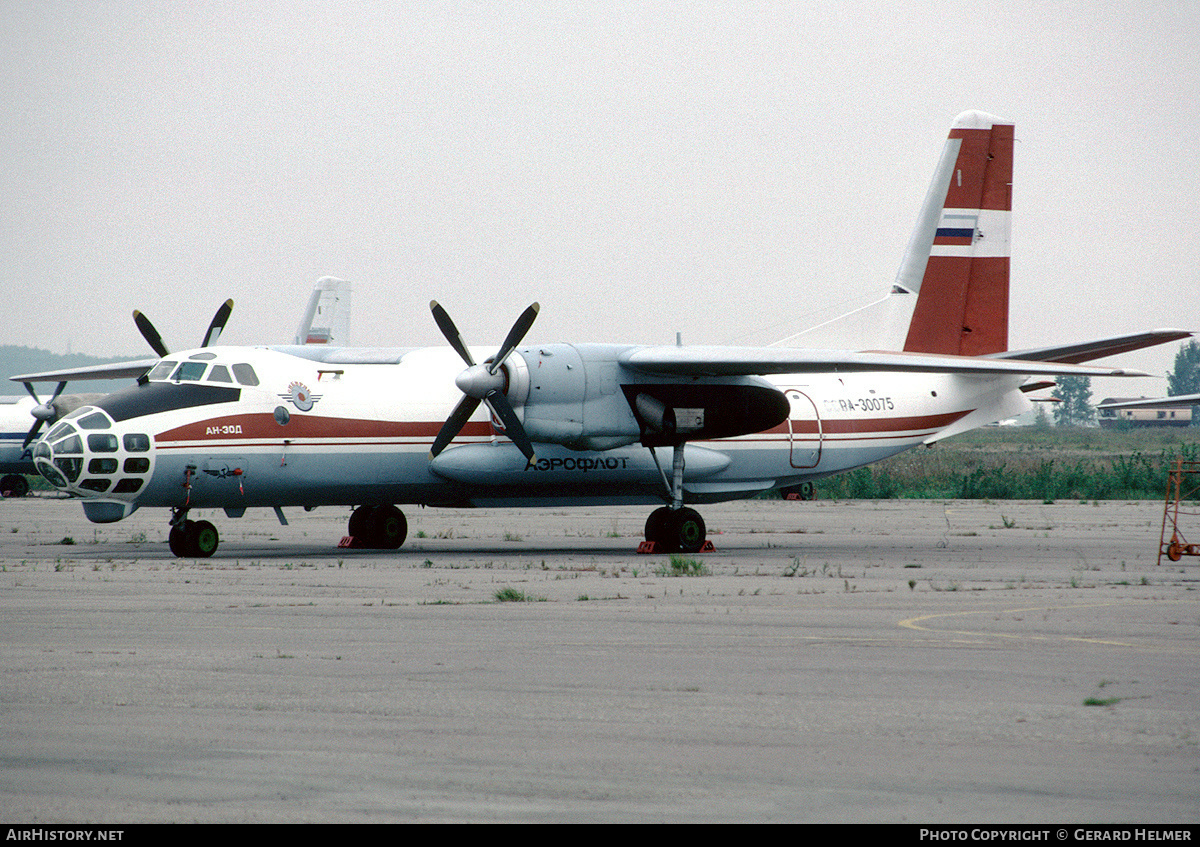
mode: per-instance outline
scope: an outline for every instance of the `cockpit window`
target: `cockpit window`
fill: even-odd
[[[46,441],[53,441],[65,434],[73,431],[69,424],[64,423],[60,423],[50,430],[46,437]]]
[[[250,386],[255,386],[259,385],[259,381],[253,368],[247,363],[239,363],[232,366],[233,373],[239,384]]]
[[[183,362],[175,371],[170,378],[175,381],[196,381],[201,379],[208,366],[203,362]]]
[[[147,379],[152,380],[157,380],[166,379],[178,363],[174,361],[164,360],[158,363],[147,375]]]
[[[207,381],[212,382],[230,383],[233,381],[227,368],[222,365],[214,365],[207,378]]]
[[[123,438],[124,446],[127,452],[145,452],[150,450],[150,441],[148,435],[136,433],[126,433]]]
[[[102,429],[106,429],[110,427],[110,422],[106,415],[98,411],[79,419],[78,426],[82,429],[95,430]]]

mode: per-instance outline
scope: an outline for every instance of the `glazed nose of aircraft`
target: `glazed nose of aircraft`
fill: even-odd
[[[103,410],[90,406],[84,406],[65,417],[37,442],[33,451],[34,462],[39,473],[58,489],[86,497],[100,496],[130,498],[142,489],[152,469],[153,459],[152,443],[148,434],[136,432],[120,432],[115,423]]]

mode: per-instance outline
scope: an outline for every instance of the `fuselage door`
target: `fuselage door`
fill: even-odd
[[[785,393],[789,401],[790,409],[788,422],[790,447],[790,463],[793,468],[812,468],[817,466],[821,457],[823,442],[823,427],[816,405],[808,395],[797,389],[785,389]]]

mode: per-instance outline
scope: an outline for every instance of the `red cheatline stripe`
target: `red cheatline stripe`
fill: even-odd
[[[433,439],[442,427],[442,422],[396,422],[294,415],[286,426],[278,424],[271,413],[256,413],[221,417],[187,424],[158,434],[154,439],[160,447],[169,442],[241,439],[349,439],[382,438]],[[466,436],[490,436],[493,428],[486,422],[468,422],[461,432]]]
[[[443,425],[439,422],[391,422],[305,416],[294,416],[287,425],[280,426],[271,414],[258,414],[222,417],[189,424],[158,434],[154,441],[159,449],[177,449],[184,446],[183,442],[220,442],[224,447],[262,446],[262,441],[276,442],[284,438],[293,442],[318,442],[324,445],[355,446],[405,445],[430,443]],[[789,421],[760,433],[744,436],[740,440],[778,440],[774,436],[818,436],[840,440],[848,436],[855,438],[889,438],[931,434],[969,414],[972,410],[920,416],[824,419],[819,422],[814,419]],[[490,438],[494,433],[487,422],[470,422],[462,430],[462,437]]]

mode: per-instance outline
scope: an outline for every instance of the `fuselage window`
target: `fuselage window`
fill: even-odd
[[[147,376],[148,380],[166,379],[175,367],[177,363],[173,361],[163,360],[151,370]]]
[[[82,466],[83,462],[82,458],[55,457],[53,463],[66,477],[72,483],[78,479]]]
[[[208,376],[207,381],[212,382],[230,383],[233,381],[227,368],[222,365],[214,365]]]
[[[138,478],[124,478],[119,480],[113,490],[114,494],[122,494],[133,493],[139,490],[143,484],[143,480]]]
[[[259,381],[253,368],[247,363],[239,363],[232,366],[233,373],[236,378],[238,383],[249,386],[255,386],[259,385]]]
[[[149,459],[142,457],[131,457],[125,459],[123,467],[125,473],[135,473],[137,474],[146,473],[149,469],[150,464]]]
[[[177,381],[196,381],[201,379],[208,366],[203,362],[183,362],[176,370],[170,379]]]
[[[124,446],[127,452],[147,452],[150,448],[150,442],[149,438],[146,434],[134,433],[126,433],[123,438]]]
[[[80,483],[80,488],[97,492],[102,493],[107,490],[111,483],[110,479],[87,479]]]
[[[118,465],[117,460],[112,458],[94,458],[89,461],[88,466],[88,474],[112,474],[116,472]]]
[[[96,452],[117,452],[119,445],[118,439],[115,435],[107,433],[94,433],[88,435],[88,446],[91,451]]]

